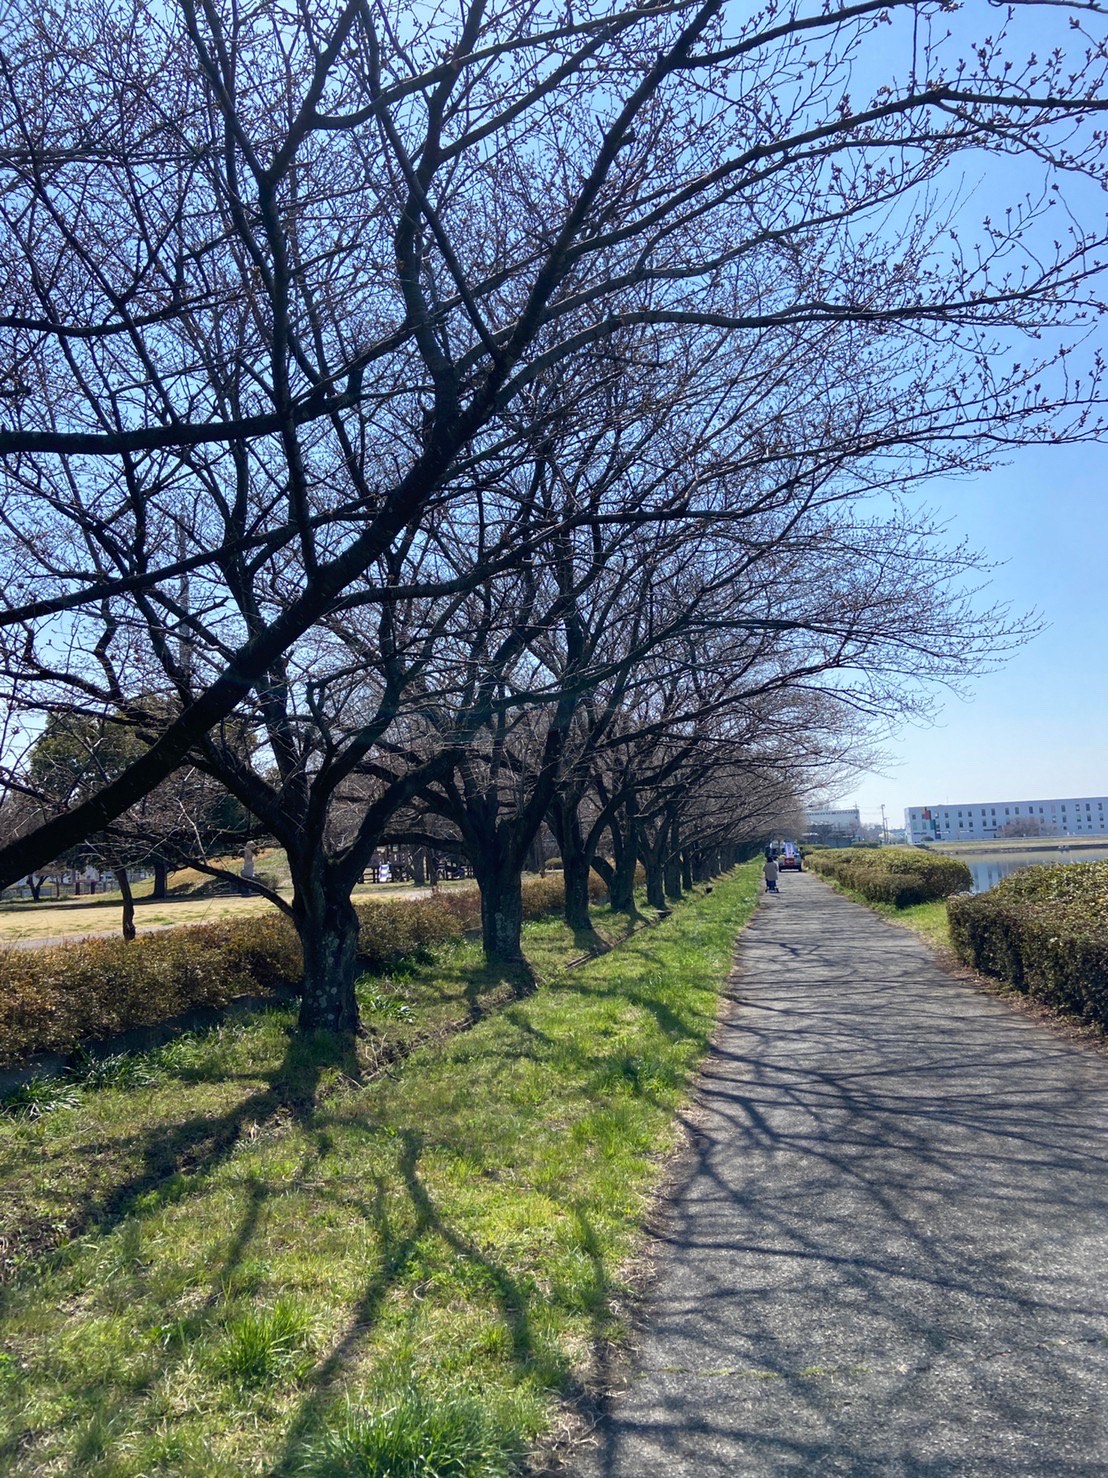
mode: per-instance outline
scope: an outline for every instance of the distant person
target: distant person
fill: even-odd
[[[779,870],[777,862],[771,856],[766,859],[763,870],[767,892],[777,893]]]

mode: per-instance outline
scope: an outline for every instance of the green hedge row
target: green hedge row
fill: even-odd
[[[832,878],[871,901],[891,904],[898,908],[939,899],[967,890],[973,885],[969,867],[956,859],[911,848],[884,848],[851,848],[814,850],[805,854],[805,862],[812,870]]]
[[[298,989],[302,973],[302,955],[294,927],[277,913],[262,917],[183,927],[145,935],[129,944],[118,938],[96,939],[41,950],[0,950],[0,1067],[15,1066],[39,1051],[70,1053],[81,1043],[139,1027],[150,1026],[197,1007],[222,1007],[239,995]],[[360,951],[367,969],[377,972],[480,926],[480,896],[475,888],[444,890],[433,899],[360,903]],[[560,910],[565,892],[560,877],[524,881],[524,917],[532,920]],[[605,890],[596,879],[593,897]]]
[[[985,973],[1002,978],[1029,995],[1108,1027],[1108,861],[1031,867],[1009,876],[987,893],[949,900],[950,937],[960,959]]]

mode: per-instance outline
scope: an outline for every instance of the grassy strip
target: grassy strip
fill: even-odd
[[[292,1045],[279,1016],[217,1034],[186,1071],[130,1094],[148,1127],[116,1153],[155,1154],[206,1122],[237,1115],[241,1129],[229,1144],[214,1138],[173,1175],[142,1191],[4,1294],[0,1389],[0,1465],[20,1474],[64,1469],[106,1474],[381,1473],[505,1473],[550,1421],[555,1396],[571,1395],[588,1373],[594,1343],[613,1335],[618,1270],[634,1246],[658,1156],[673,1143],[673,1115],[709,1037],[735,934],[755,905],[757,864],[612,951],[361,1085],[330,1060],[324,1043]],[[38,1120],[43,1165],[86,1109],[85,1104]],[[472,993],[458,949],[459,979],[439,996]],[[281,1102],[254,1114],[255,1095],[280,1092]]]
[[[82,1063],[63,1078],[36,1079],[0,1100],[0,1189],[5,1209],[0,1231],[0,1283],[27,1262],[92,1225],[122,1214],[133,1199],[214,1153],[226,1152],[242,1135],[257,1135],[260,1125],[352,1078],[363,1080],[407,1055],[416,1046],[474,1023],[483,1012],[513,998],[519,983],[485,967],[478,943],[462,942],[416,953],[395,965],[386,977],[367,975],[358,983],[359,1005],[367,1034],[356,1062],[326,1063],[294,1037],[296,1006],[277,1007],[211,1031],[186,1033],[161,1048]],[[524,948],[537,979],[543,980],[582,955],[582,941],[557,918],[526,923]],[[609,947],[627,934],[626,918],[605,908],[594,910],[593,947]]]

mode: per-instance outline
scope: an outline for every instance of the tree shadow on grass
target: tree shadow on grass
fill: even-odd
[[[282,1453],[270,1472],[292,1474],[331,1412],[352,1369],[356,1368],[394,1290],[410,1280],[412,1260],[425,1256],[419,1242],[430,1237],[448,1249],[455,1263],[469,1267],[503,1323],[511,1364],[519,1376],[581,1401],[568,1354],[534,1334],[535,1313],[548,1301],[530,1279],[507,1268],[451,1224],[436,1205],[419,1171],[424,1141],[415,1129],[398,1131],[396,1172],[372,1177],[362,1197],[347,1176],[316,1176],[313,1171],[331,1153],[330,1125],[337,1120],[319,1108],[322,1073],[334,1065],[356,1078],[349,1044],[322,1039],[308,1044],[293,1039],[263,1088],[224,1115],[195,1117],[151,1134],[144,1146],[145,1169],[89,1210],[88,1224],[108,1228],[136,1211],[136,1224],[145,1212],[162,1204],[156,1196],[139,1206],[139,1198],[164,1184],[167,1200],[194,1187],[189,1171],[200,1176],[225,1162],[251,1124],[282,1115],[304,1126],[309,1140],[292,1182],[314,1180],[313,1196],[362,1219],[378,1255],[376,1269],[347,1309],[345,1328],[336,1345],[292,1395],[302,1391],[299,1408],[286,1431]],[[159,1361],[166,1370],[185,1357],[200,1328],[219,1331],[223,1301],[249,1289],[235,1288],[235,1276],[262,1234],[267,1202],[286,1191],[291,1179],[283,1172],[278,1187],[245,1161],[236,1223],[221,1240],[206,1307],[198,1312],[196,1330],[182,1329],[180,1342],[165,1346]],[[599,1342],[610,1326],[610,1294],[602,1247],[582,1213],[570,1208],[578,1218],[580,1238],[595,1273],[574,1290]],[[516,996],[520,979],[511,969],[475,971],[465,983],[466,1001],[479,1016],[488,1010],[491,995]],[[102,1394],[122,1414],[137,1397],[115,1386]],[[403,1187],[412,1214],[397,1217],[394,1207],[397,1183]],[[580,1054],[585,1071],[605,1065],[605,1052]],[[534,1033],[535,1051],[549,1051],[549,1040]],[[521,1006],[507,1013],[522,1020],[532,1014]],[[588,1090],[604,1097],[606,1085],[599,1082]],[[629,1064],[630,1081],[635,1082],[636,1063]],[[650,1093],[649,1082],[634,1089]],[[357,1128],[355,1115],[344,1127]],[[626,994],[615,987],[605,994]]]
[[[110,1187],[76,1196],[66,1217],[30,1220],[24,1228],[9,1228],[8,1258],[47,1256],[62,1243],[96,1230],[110,1231],[148,1198],[151,1208],[188,1192],[183,1178],[204,1177],[231,1156],[245,1132],[284,1116],[294,1122],[304,1122],[313,1110],[322,1076],[336,1066],[348,1077],[356,1079],[360,1071],[353,1039],[320,1033],[306,1039],[291,1031],[282,1063],[264,1077],[265,1085],[234,1104],[225,1113],[200,1113],[114,1140],[111,1147],[116,1155],[140,1161],[137,1169]],[[96,1155],[96,1146],[88,1146],[88,1156]]]
[[[591,922],[586,926],[575,926],[572,931],[575,948],[588,957],[595,957],[609,952],[614,946],[599,933]]]
[[[419,1164],[424,1146],[424,1135],[416,1129],[398,1130],[399,1153],[397,1167],[413,1213],[411,1225],[400,1235],[389,1223],[387,1186],[380,1177],[374,1177],[372,1198],[362,1204],[361,1211],[376,1233],[381,1253],[381,1268],[368,1282],[338,1342],[310,1376],[304,1400],[286,1432],[283,1450],[270,1471],[278,1478],[289,1478],[300,1470],[306,1447],[326,1424],[330,1412],[341,1393],[343,1380],[371,1335],[390,1292],[401,1283],[422,1242],[431,1234],[479,1275],[482,1286],[490,1291],[509,1337],[512,1364],[521,1376],[540,1370],[544,1386],[570,1396],[580,1395],[566,1355],[538,1346],[531,1326],[531,1306],[546,1299],[538,1288],[529,1288],[444,1218],[420,1175]],[[600,1286],[607,1288],[606,1273]]]
[[[537,979],[531,966],[525,959],[517,962],[486,963],[467,972],[464,991],[467,1013],[463,1027],[473,1027],[491,1011],[501,1006],[509,1000],[522,998],[533,993],[537,986]]]

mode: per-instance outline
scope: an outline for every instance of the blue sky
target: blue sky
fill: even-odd
[[[981,601],[1008,601],[1016,612],[1037,610],[1045,628],[994,674],[973,680],[969,702],[936,690],[932,726],[905,729],[883,747],[889,759],[882,774],[869,774],[842,793],[841,800],[860,805],[864,820],[879,820],[883,803],[890,825],[901,825],[906,805],[1108,793],[1108,524],[1105,494],[1108,446],[1031,446],[1013,454],[1010,464],[977,477],[928,487],[920,497],[949,523],[949,543],[964,539],[999,564]],[[991,160],[977,173],[964,174],[962,220],[971,228],[988,212],[996,214],[1001,198],[1037,188],[1044,176],[1031,160]],[[1068,8],[1050,5],[1015,11],[1008,55],[1021,59],[1059,45],[1077,59],[1086,44],[1080,33],[1070,30]],[[935,20],[937,29],[950,25],[963,49],[969,36],[997,29],[1007,12],[976,1],[954,16]],[[1084,226],[1105,221],[1105,194],[1094,184],[1069,176],[1064,194]],[[881,65],[904,76],[910,35],[903,22],[891,30]],[[1100,35],[1105,21],[1085,15],[1082,21]],[[1101,325],[1094,340],[1104,346],[1108,335]],[[860,67],[859,83],[870,81]]]
[[[900,825],[906,805],[1043,796],[1108,794],[1108,522],[1104,503],[1108,448],[1097,446],[1024,448],[1009,465],[973,479],[930,488],[927,501],[951,521],[950,538],[961,536],[1003,564],[992,576],[988,594],[1021,610],[1036,608],[1047,625],[998,672],[975,680],[971,702],[936,693],[934,725],[905,731],[885,747],[891,761],[884,776],[869,775],[845,794],[863,810],[863,819],[876,819],[883,802],[891,825]]]

